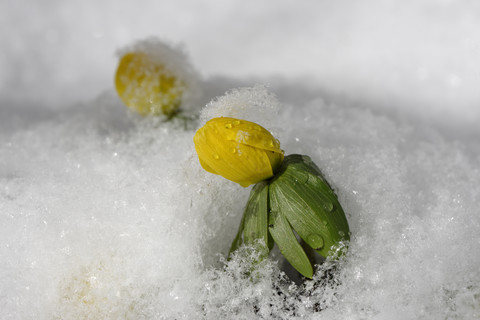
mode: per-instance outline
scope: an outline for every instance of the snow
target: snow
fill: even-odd
[[[480,6],[472,1],[275,1],[164,1],[72,1],[7,1],[0,2],[0,70],[0,319],[8,319],[320,319],[480,319],[480,217],[477,206],[480,201],[479,92]],[[254,121],[271,130],[287,154],[298,153],[310,155],[335,189],[346,212],[352,234],[349,252],[342,261],[323,263],[312,282],[293,283],[285,273],[289,270],[277,251],[248,278],[248,262],[254,253],[246,248],[229,261],[225,260],[250,190],[204,171],[198,163],[192,140],[196,128],[211,117],[225,115]],[[195,123],[140,117],[121,103],[112,86],[118,57],[115,53],[151,36],[181,48],[201,76],[191,75],[195,88],[203,92],[189,108],[201,116]]]

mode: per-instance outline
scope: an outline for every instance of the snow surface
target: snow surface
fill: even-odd
[[[473,1],[232,1],[145,1],[141,4],[133,1],[0,1],[0,217],[0,319],[324,319],[480,319],[480,169],[480,132],[477,123],[480,119],[480,5]],[[255,121],[272,131],[286,152],[309,154],[333,185],[345,210],[352,233],[349,253],[341,262],[322,264],[313,281],[294,284],[282,272],[287,268],[277,252],[256,271],[253,281],[244,275],[251,255],[247,249],[228,262],[224,260],[239,223],[249,190],[201,169],[191,141],[196,128],[205,120],[216,115],[233,116]],[[153,35],[172,43],[181,43],[201,76],[202,97],[198,99],[199,123],[142,118],[128,110],[117,97],[112,85],[118,50]]]

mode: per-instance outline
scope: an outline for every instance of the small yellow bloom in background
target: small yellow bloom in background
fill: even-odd
[[[135,110],[142,115],[158,115],[163,114],[167,116],[171,116],[175,114],[180,106],[185,87],[184,83],[178,79],[176,75],[155,58],[144,52],[129,52],[122,56],[115,77],[115,83],[116,89],[122,101],[129,107]]]
[[[244,187],[271,178],[280,167],[284,158],[284,152],[280,148],[280,144],[278,140],[273,137],[269,131],[255,123],[244,120],[224,117],[210,119],[204,126],[197,131],[194,137],[195,146],[199,159],[200,163],[205,170],[212,173],[220,175],[227,179],[238,183]]]

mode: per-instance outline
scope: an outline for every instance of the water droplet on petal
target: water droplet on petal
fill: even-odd
[[[218,160],[219,159],[219,155],[218,154],[214,154],[213,157],[214,159]]]
[[[307,237],[307,240],[309,244],[313,249],[317,249],[318,250],[324,247],[324,240],[322,236],[318,234],[312,234]]]
[[[238,120],[236,120],[232,123],[235,125],[239,125],[242,123]]]
[[[226,125],[225,123],[225,128],[230,129],[232,128],[232,124],[231,123],[227,123]]]
[[[232,153],[236,153],[237,151],[237,149],[236,148],[232,148]]]

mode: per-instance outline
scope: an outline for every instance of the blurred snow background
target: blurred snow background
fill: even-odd
[[[480,4],[474,1],[196,1],[25,1],[0,0],[0,319],[224,319],[228,318],[397,319],[480,319],[480,240],[479,189],[480,135]],[[163,124],[131,115],[116,97],[113,86],[117,50],[149,35],[182,45],[204,80],[204,97],[198,109],[229,89],[266,82],[279,101],[259,87],[230,94],[230,98],[251,101],[240,113],[272,129],[287,153],[309,153],[333,184],[348,215],[353,236],[349,256],[337,268],[332,279],[301,294],[282,279],[274,258],[262,267],[263,280],[255,284],[241,276],[243,255],[229,263],[223,272],[221,258],[228,250],[249,191],[201,170],[192,145],[193,130],[183,130],[179,124]],[[269,117],[268,107],[280,102],[280,110]],[[212,103],[204,114],[221,111]]]

